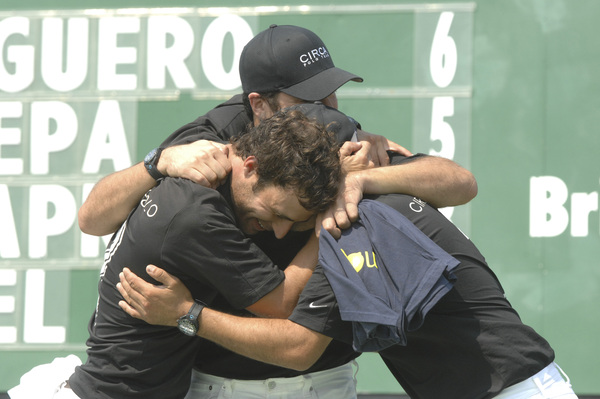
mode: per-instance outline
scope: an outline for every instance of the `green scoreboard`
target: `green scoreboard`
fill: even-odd
[[[470,204],[442,211],[479,246],[502,282],[509,299],[525,321],[550,341],[557,354],[557,361],[569,375],[577,393],[600,395],[600,346],[597,338],[600,334],[600,218],[598,213],[600,176],[600,46],[596,35],[600,3],[594,0],[400,1],[292,1],[287,6],[275,1],[220,1],[92,0],[55,2],[2,0],[0,10],[0,393],[18,384],[20,376],[34,366],[74,352],[84,360],[87,323],[96,305],[96,287],[108,237],[92,237],[79,232],[76,213],[96,181],[106,175],[134,164],[172,132],[241,90],[237,66],[244,43],[272,23],[300,25],[316,32],[327,45],[336,65],[364,77],[364,83],[349,82],[338,91],[341,110],[359,120],[365,130],[383,135],[413,151],[450,158],[471,170],[479,182],[479,194]],[[358,388],[361,393],[399,393],[403,392],[376,355],[367,353],[359,358]]]

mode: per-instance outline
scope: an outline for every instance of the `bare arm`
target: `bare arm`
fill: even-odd
[[[97,183],[80,209],[78,215],[80,229],[85,233],[100,236],[112,233],[123,223],[129,213],[136,205],[147,191],[155,186],[157,182],[148,174],[142,162],[129,168],[109,175]],[[172,177],[183,177],[208,187],[216,187],[225,179],[231,167],[227,158],[227,147],[220,144],[204,140],[200,140],[190,144],[166,148],[162,153],[159,160],[158,168],[161,173]]]
[[[178,317],[186,313],[193,303],[192,296],[183,284],[173,284],[179,280],[153,265],[149,265],[146,272],[156,280],[162,282],[166,281],[170,284],[156,286],[145,281],[126,268],[121,272],[121,284],[125,284],[129,290],[135,291],[136,295],[131,295],[135,302],[135,307],[142,316],[139,317],[151,324],[168,325],[174,325]],[[307,243],[298,253],[284,271],[285,279],[275,289],[247,308],[248,311],[263,317],[286,318],[291,314],[298,301],[299,296],[310,277],[317,263],[318,249],[318,241],[314,233]]]
[[[438,208],[461,205],[467,203],[477,195],[477,183],[472,173],[449,159],[432,156],[423,156],[406,163],[384,167],[355,170],[348,173],[340,191],[340,196],[336,204],[329,210],[320,216],[317,227],[322,226],[335,237],[339,237],[341,233],[340,229],[348,228],[352,222],[358,218],[358,204],[365,194],[380,194],[399,193],[408,194],[420,198]]]
[[[318,240],[315,234],[312,234],[306,245],[301,249],[284,271],[285,275],[285,280],[276,288],[255,303],[246,309],[255,314],[263,317],[286,318],[290,315],[297,304],[299,296],[314,270],[318,261]]]
[[[477,195],[477,183],[472,173],[451,160],[442,157],[424,156],[407,163],[380,168],[358,171],[348,177],[360,180],[365,194],[405,193],[418,197],[438,208],[461,205],[467,203]]]
[[[242,318],[208,309],[204,309],[200,318],[200,327],[198,335],[214,342],[228,349],[245,356],[264,362],[288,368],[299,370],[306,370],[316,362],[322,354],[332,339],[286,319]]]
[[[347,142],[340,148],[340,156],[345,171],[349,179],[357,179],[365,194],[377,194],[400,193],[414,195],[439,208],[465,204],[474,198],[477,193],[477,183],[472,173],[451,160],[442,157],[430,156],[422,156],[414,158],[411,161],[372,170],[376,163],[373,159],[373,145],[368,142]]]
[[[389,165],[389,157],[387,153],[388,150],[393,151],[405,156],[412,156],[411,152],[402,146],[389,140],[383,136],[374,134],[358,129],[357,132],[357,137],[359,141],[367,141],[371,146],[370,152],[371,154],[371,158],[376,166],[385,166]]]
[[[332,339],[285,319],[244,318],[230,315],[205,308],[201,315],[198,335],[245,356],[261,361],[298,370],[304,370],[310,367],[321,355]],[[148,273],[163,285],[155,286],[141,279],[127,269],[120,275],[120,282],[117,287],[124,298],[119,304],[128,314],[152,324],[176,326],[178,317],[186,313],[193,302],[190,292],[180,280],[161,269],[150,267]]]
[[[129,213],[136,205],[147,191],[156,185],[156,181],[149,175],[142,162],[128,168],[105,177],[96,184],[78,212],[78,220],[81,231],[88,234],[100,236],[112,233],[123,223]]]

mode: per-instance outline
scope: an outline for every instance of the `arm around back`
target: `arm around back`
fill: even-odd
[[[247,318],[234,316],[205,308],[200,317],[200,327],[198,335],[214,342],[246,357],[287,368],[303,371],[313,365],[321,356],[330,342],[330,338],[286,319]]]
[[[125,220],[130,212],[139,202],[145,193],[156,185],[156,181],[152,178],[146,170],[143,163],[138,163],[130,168],[108,175],[97,183],[80,209],[78,215],[80,229],[87,234],[99,236],[113,233]],[[219,143],[215,143],[205,140],[199,140],[189,144],[169,147],[162,151],[158,164],[158,169],[163,175],[186,178],[204,186],[215,188],[226,179],[232,168],[227,156],[228,147]]]
[[[148,173],[141,162],[129,168],[116,172],[105,177],[96,184],[78,212],[78,220],[81,231],[87,234],[99,236],[113,233],[122,223],[148,190],[155,186],[156,182]]]

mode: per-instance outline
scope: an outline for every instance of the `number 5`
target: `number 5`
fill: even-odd
[[[445,96],[441,97],[433,97],[432,109],[431,130],[430,137],[432,141],[439,140],[441,143],[441,148],[439,152],[432,149],[429,151],[430,155],[438,155],[449,159],[453,159],[455,152],[455,139],[453,130],[449,123],[444,120],[445,117],[454,116],[454,97]]]

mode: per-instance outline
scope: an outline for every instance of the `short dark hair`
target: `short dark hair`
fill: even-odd
[[[245,134],[231,139],[235,154],[244,159],[253,155],[257,161],[257,170],[258,180],[253,191],[258,191],[268,185],[273,185],[293,190],[298,197],[300,204],[307,210],[313,212],[322,212],[334,203],[339,191],[342,174],[341,162],[339,158],[339,147],[334,134],[330,132],[320,123],[308,118],[299,110],[283,110],[254,127]]]
[[[277,95],[282,92],[278,91],[270,91],[268,92],[258,93],[269,105],[269,106],[274,113],[280,110],[279,104]],[[244,106],[244,110],[245,110],[250,120],[253,120],[253,116],[254,114],[248,97],[249,93],[242,93],[242,101]]]

